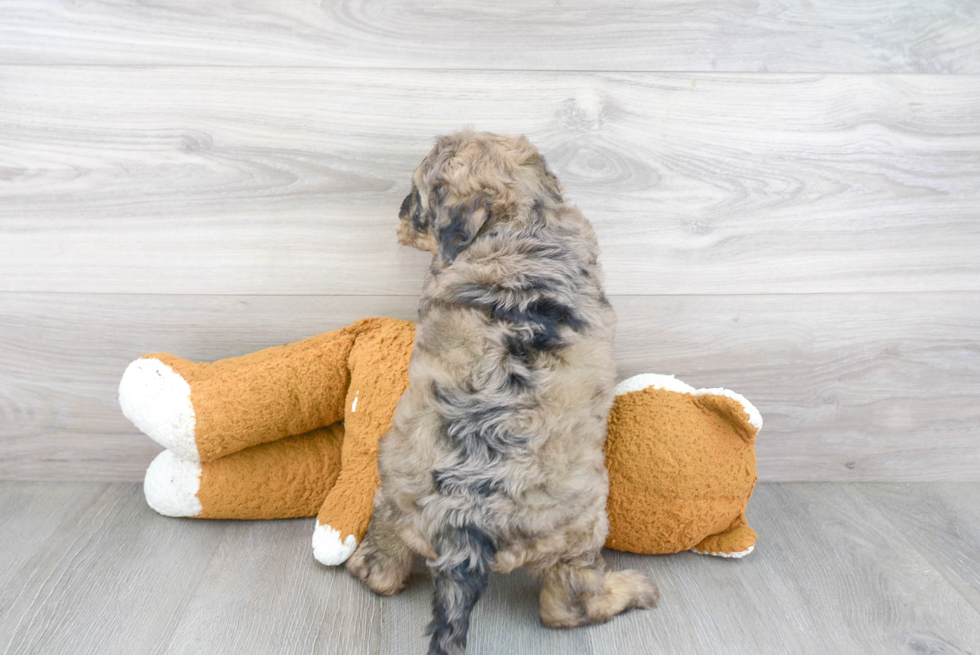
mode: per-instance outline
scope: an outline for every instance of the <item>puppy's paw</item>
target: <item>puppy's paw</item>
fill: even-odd
[[[656,607],[659,597],[658,585],[645,573],[635,570],[625,570],[607,574],[608,585],[611,590],[615,590],[630,599],[625,609],[647,609]]]
[[[400,592],[405,586],[410,570],[411,560],[406,564],[401,561],[387,555],[377,548],[371,539],[366,539],[355,551],[351,557],[347,560],[346,567],[351,576],[362,581],[374,592],[383,596],[391,596]]]

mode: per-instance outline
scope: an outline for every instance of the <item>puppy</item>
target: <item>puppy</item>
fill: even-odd
[[[558,181],[527,138],[465,132],[441,138],[413,175],[413,189],[401,205],[398,241],[434,254],[423,288],[408,388],[395,411],[392,430],[381,440],[379,462],[381,481],[367,535],[348,563],[348,570],[378,594],[391,595],[403,589],[415,553],[425,556],[436,587],[429,654],[456,654],[464,651],[471,612],[487,586],[491,569],[504,573],[525,565],[543,576],[539,615],[547,627],[573,627],[602,622],[627,609],[653,607],[657,598],[656,585],[638,571],[605,572],[601,551],[609,530],[605,508],[609,485],[603,452],[607,415],[612,403],[615,370],[612,346],[615,316],[603,292],[597,242],[590,224],[574,207],[565,204]]]

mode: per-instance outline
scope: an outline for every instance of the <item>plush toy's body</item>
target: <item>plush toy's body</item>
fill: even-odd
[[[332,566],[346,561],[366,531],[378,482],[377,462],[378,442],[389,428],[395,406],[406,388],[415,327],[412,323],[390,319],[365,319],[345,328],[291,344],[209,364],[196,364],[168,354],[148,355],[130,364],[120,384],[120,406],[137,427],[166,448],[149,466],[144,485],[148,504],[163,515],[205,518],[263,519],[318,516],[312,544],[317,560]],[[762,420],[755,408],[742,397],[722,389],[696,390],[668,376],[639,375],[620,384],[609,422],[606,459],[610,474],[608,547],[639,553],[663,553],[687,550],[734,557],[752,552],[756,535],[745,524],[744,510],[756,480],[753,442]]]

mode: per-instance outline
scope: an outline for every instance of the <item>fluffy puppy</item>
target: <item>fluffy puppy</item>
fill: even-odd
[[[436,584],[429,654],[459,653],[464,650],[471,611],[486,588],[491,569],[505,573],[523,565],[543,575],[540,610],[542,623],[552,627],[572,627],[605,621],[626,609],[653,607],[657,597],[656,586],[639,571],[605,572],[601,551],[608,532],[606,509],[608,485],[603,448],[614,383],[613,337],[615,316],[603,293],[597,243],[591,225],[575,208],[565,204],[558,181],[526,138],[466,132],[441,138],[413,175],[413,188],[400,209],[399,242],[434,253],[424,285],[408,387],[395,412],[392,429],[380,443],[380,484],[368,533],[348,563],[348,570],[380,595],[396,594],[405,584],[415,552],[424,556]]]

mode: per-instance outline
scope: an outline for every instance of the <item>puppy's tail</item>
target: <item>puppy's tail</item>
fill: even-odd
[[[428,655],[458,655],[465,650],[470,617],[473,609],[487,587],[492,562],[496,552],[496,545],[490,535],[470,524],[462,527],[447,527],[441,534],[436,545],[439,557],[427,563],[433,575],[435,590],[433,605],[433,618],[426,631],[431,637]]]

